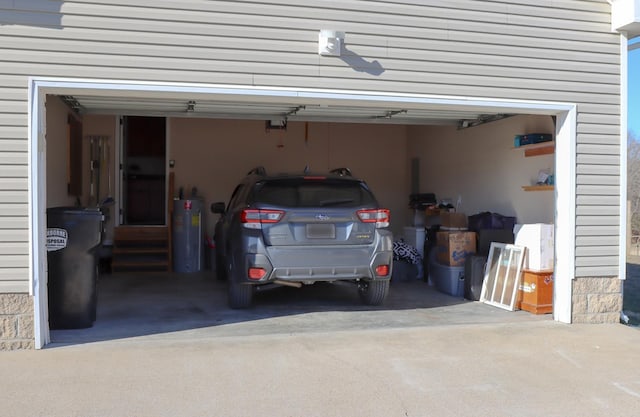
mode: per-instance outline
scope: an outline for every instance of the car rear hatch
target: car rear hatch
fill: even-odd
[[[265,245],[271,246],[356,245],[368,245],[374,241],[376,227],[385,227],[384,222],[388,225],[388,211],[378,209],[376,200],[362,181],[319,177],[302,177],[276,180],[266,180],[256,186],[253,207],[260,212],[253,214],[268,221],[261,221],[261,228]]]

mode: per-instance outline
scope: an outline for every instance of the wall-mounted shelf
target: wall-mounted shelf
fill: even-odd
[[[527,149],[525,149],[524,154],[525,157],[530,157],[544,155],[553,154],[555,151],[555,144],[549,144],[545,146],[544,146]]]
[[[554,154],[555,150],[555,141],[547,141],[533,144],[523,145],[518,147],[514,147],[513,149],[522,150],[524,151],[524,157],[533,157],[537,156]],[[542,185],[538,185],[522,186],[523,191],[547,191],[554,190],[554,185],[548,185],[544,184]]]
[[[552,185],[533,185],[529,186],[522,186],[523,191],[543,191],[554,190],[554,186]]]
[[[524,156],[529,157],[545,155],[552,154],[555,152],[555,141],[548,142],[543,142],[534,144],[524,145],[513,149],[524,150]]]

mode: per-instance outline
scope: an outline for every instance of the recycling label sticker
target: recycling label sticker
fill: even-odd
[[[46,245],[47,251],[55,251],[60,250],[66,248],[68,240],[68,234],[65,229],[55,228],[48,228],[46,236],[47,240]]]

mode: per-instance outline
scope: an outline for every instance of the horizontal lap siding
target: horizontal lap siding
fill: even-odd
[[[24,77],[17,77],[3,76],[0,85],[0,292],[27,292],[29,279],[28,214],[28,143],[26,139],[27,129],[27,83]],[[0,73],[3,72],[0,64]]]
[[[618,275],[619,234],[625,231],[620,226],[620,153],[619,114],[611,115],[604,110],[600,113],[596,113],[596,108],[580,106],[578,116],[577,131],[578,135],[576,148],[578,161],[576,182],[577,186],[576,233],[576,276]]]
[[[323,88],[578,103],[576,256],[577,276],[616,274],[618,230],[614,225],[619,215],[619,36],[610,32],[610,7],[606,1],[550,0],[529,1],[411,0],[317,2],[284,0],[257,1],[151,0],[16,1],[0,0],[0,228],[17,227],[2,233],[1,242],[21,253],[5,253],[0,245],[0,281],[9,277],[27,280],[26,271],[16,271],[15,264],[22,262],[28,234],[20,211],[27,202],[27,76],[252,85],[301,88]],[[320,28],[346,31],[346,50],[342,58],[320,57],[317,53],[317,36]]]

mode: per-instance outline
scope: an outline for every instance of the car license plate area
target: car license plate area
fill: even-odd
[[[334,224],[312,224],[306,224],[306,237],[309,239],[336,239],[336,230]]]

